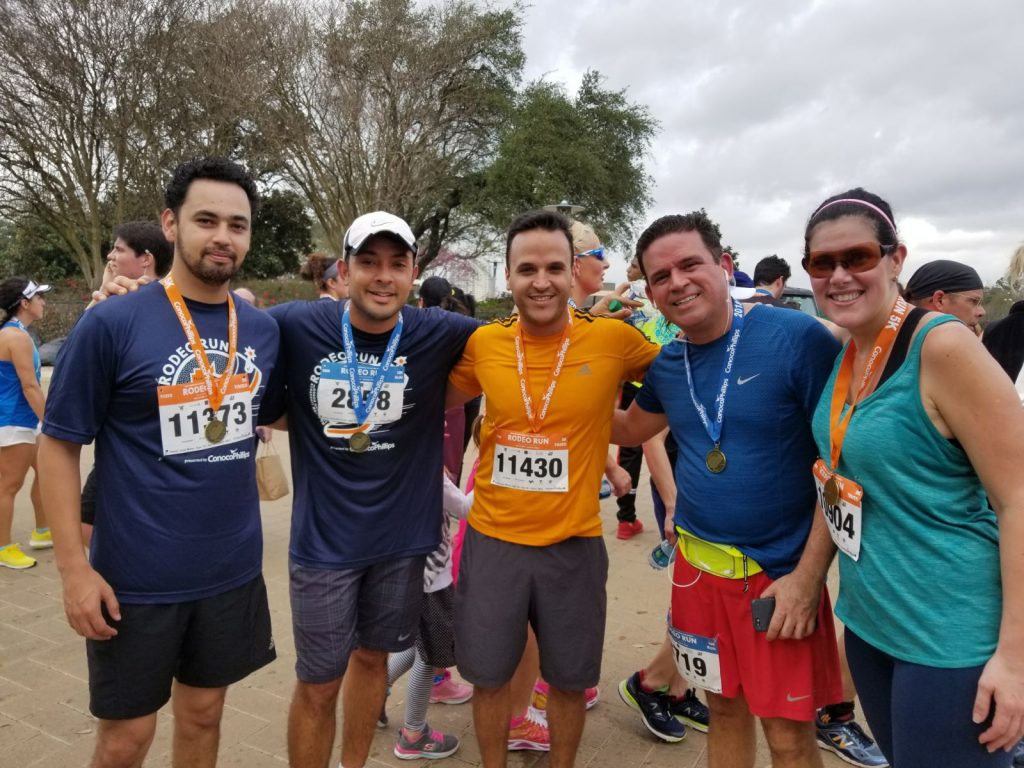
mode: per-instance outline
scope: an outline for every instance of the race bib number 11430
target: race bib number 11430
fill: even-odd
[[[546,492],[567,492],[569,488],[569,461],[568,438],[564,436],[497,430],[491,482],[495,485],[522,490]]]

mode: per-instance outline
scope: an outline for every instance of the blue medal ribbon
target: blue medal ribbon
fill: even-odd
[[[744,313],[742,305],[734,299],[733,302],[732,335],[726,353],[718,394],[715,400],[716,406],[716,413],[714,422],[709,420],[707,410],[698,399],[694,385],[688,353],[690,343],[687,338],[684,343],[683,353],[684,361],[691,398],[703,425],[707,433],[717,448],[720,443],[724,416],[725,401],[737,348],[744,322]]]
[[[364,400],[357,369],[358,364],[350,317],[350,304],[346,303],[341,322],[343,346],[346,358],[346,364],[353,408],[359,426],[364,426],[373,410],[387,373],[392,365],[396,355],[403,325],[403,318],[400,311],[395,326],[392,330],[382,359],[370,390]]]

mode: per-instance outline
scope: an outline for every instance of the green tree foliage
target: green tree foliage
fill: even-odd
[[[496,159],[483,173],[484,181],[474,204],[492,226],[502,229],[519,212],[564,200],[586,207],[585,218],[609,244],[628,245],[636,224],[650,203],[651,180],[642,163],[658,125],[645,107],[630,103],[624,91],[604,90],[599,72],[591,71],[585,75],[575,98],[569,98],[560,86],[544,81],[533,83],[520,95],[513,121],[502,131]]]
[[[248,278],[268,278],[297,272],[300,260],[313,249],[312,234],[312,222],[301,197],[290,190],[275,190],[263,196],[257,213],[254,219],[252,244],[242,268],[242,276]]]
[[[1000,279],[993,285],[985,288],[983,304],[986,311],[985,324],[989,324],[1007,316],[1012,305],[1017,301],[1024,299],[1024,292],[1015,289],[1005,277]]]
[[[77,274],[77,265],[68,256],[63,242],[40,220],[25,216],[16,223],[6,220],[0,220],[0,279],[18,275],[44,282],[52,283]]]
[[[259,102],[263,56],[275,56],[272,39],[258,23],[260,0],[4,0],[0,5],[0,195],[0,212],[14,219],[29,214],[41,221],[60,241],[88,281],[95,283],[102,273],[106,242],[114,225],[125,220],[154,217],[161,209],[161,191],[170,170],[185,158],[200,154],[237,154],[247,134],[249,105]]]
[[[572,99],[550,82],[533,83],[521,91],[523,7],[517,2],[500,10],[476,0],[303,0],[2,0],[0,12],[0,215],[16,223],[30,215],[90,283],[99,279],[113,226],[125,220],[156,217],[162,206],[162,190],[172,168],[189,157],[218,153],[243,162],[265,183],[284,183],[301,197],[327,247],[337,249],[347,226],[361,213],[383,208],[406,218],[421,241],[421,269],[448,246],[470,259],[493,250],[495,239],[517,212],[564,199],[587,207],[586,217],[609,243],[624,244],[650,202],[651,181],[642,167],[656,124],[645,107],[631,103],[624,92],[604,88],[599,73],[589,72]],[[301,237],[277,219],[257,233],[249,274],[290,270]]]
[[[468,0],[421,4],[406,0],[356,0],[349,2],[294,9],[286,30],[290,44],[272,73],[273,97],[255,116],[270,165],[276,154],[281,174],[306,196],[331,248],[337,248],[349,223],[360,214],[380,208],[405,217],[433,255],[451,235],[451,212],[459,205],[461,179],[490,160],[498,129],[507,120],[523,60],[520,43],[518,10],[489,11]]]

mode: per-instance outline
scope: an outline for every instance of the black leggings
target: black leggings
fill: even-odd
[[[1009,768],[1013,755],[1002,750],[989,754],[977,739],[990,723],[973,724],[972,714],[978,681],[984,666],[947,669],[914,664],[896,659],[865,642],[847,627],[845,633],[846,652],[862,708],[879,747],[894,768],[933,768],[940,766],[951,768]]]

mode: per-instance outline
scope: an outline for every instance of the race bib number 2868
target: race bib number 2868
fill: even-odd
[[[357,368],[362,391],[356,393],[351,391],[347,366],[343,363],[334,362],[323,364],[317,391],[317,415],[324,421],[335,424],[352,424],[357,422],[354,399],[359,396],[368,411],[370,422],[376,425],[393,423],[399,420],[403,414],[405,381],[403,366],[393,365],[385,375],[384,382],[373,404],[368,403],[367,398],[379,368],[376,364],[359,364]]]

